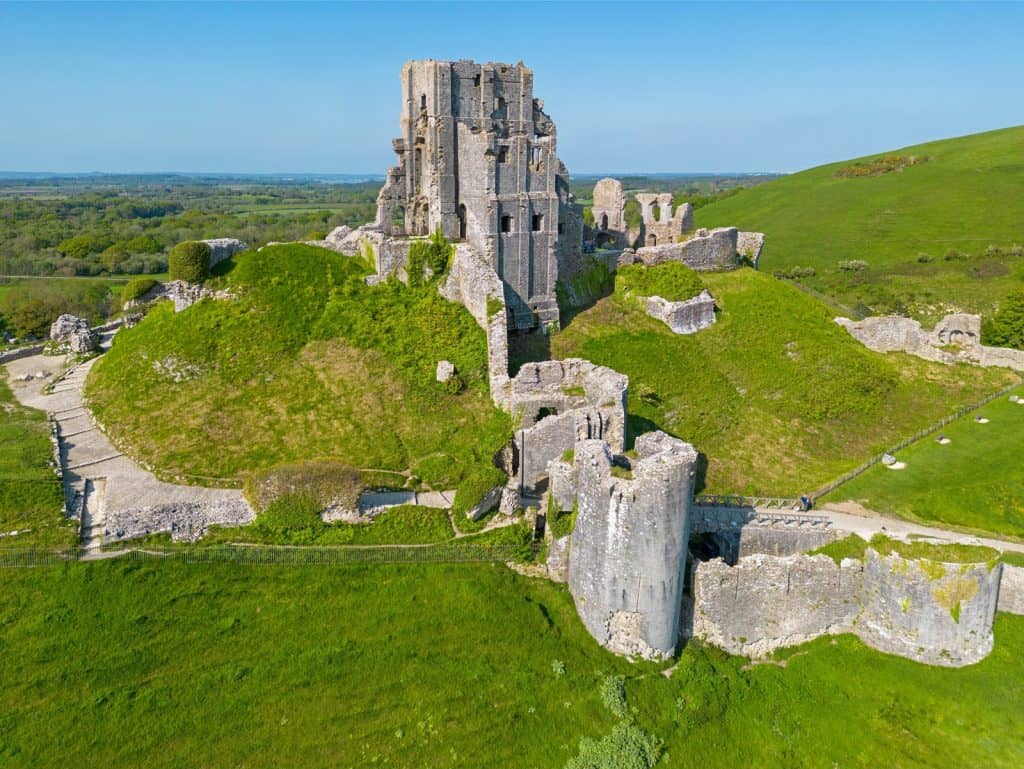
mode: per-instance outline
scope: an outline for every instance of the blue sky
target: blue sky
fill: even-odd
[[[573,173],[611,172],[792,170],[938,138],[1024,124],[1024,4],[642,4],[638,3],[310,4],[0,4],[0,170],[382,173],[393,160],[389,139],[398,132],[400,67],[409,58],[525,61],[535,72],[535,92],[558,125],[560,155]]]

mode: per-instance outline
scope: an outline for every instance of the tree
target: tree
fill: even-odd
[[[983,323],[982,330],[982,340],[984,344],[1001,347],[1008,347],[1018,349],[1024,349],[1024,289],[1019,289],[1010,293],[1002,303],[997,311],[990,319]]]
[[[211,246],[200,241],[186,241],[175,246],[171,251],[168,257],[168,269],[172,280],[181,280],[191,283],[201,283],[209,274]]]

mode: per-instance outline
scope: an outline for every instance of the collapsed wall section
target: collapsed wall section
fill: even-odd
[[[614,456],[605,442],[592,440],[577,443],[574,460],[578,476],[578,513],[570,544],[569,588],[585,626],[600,644],[618,653],[654,659],[673,655],[678,638],[693,479],[698,454],[692,446],[658,431],[640,436],[636,442],[637,459],[630,461],[626,473],[612,470],[628,460]]]
[[[647,245],[638,249],[636,255],[643,264],[651,266],[668,261],[677,261],[697,271],[729,270],[740,266],[738,251],[738,230],[734,227],[725,227],[710,230],[698,229],[693,236],[681,242],[670,242],[665,244]]]

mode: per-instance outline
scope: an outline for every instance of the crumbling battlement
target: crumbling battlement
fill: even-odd
[[[867,347],[878,352],[906,352],[924,359],[948,364],[966,362],[986,367],[1004,367],[1024,372],[1024,351],[981,345],[981,318],[977,315],[957,313],[945,316],[930,332],[923,329],[921,323],[913,319],[897,316],[876,316],[857,321],[842,317],[835,318],[835,322],[847,329],[851,335]]]
[[[756,657],[827,634],[854,633],[873,648],[930,664],[959,667],[979,661],[991,651],[993,643],[992,626],[1002,571],[1002,565],[946,563],[904,558],[898,554],[880,555],[869,547],[863,561],[844,558],[840,566],[827,556],[788,556],[752,555],[731,566],[718,559],[693,564],[693,635],[733,653]]]
[[[606,441],[616,453],[624,450],[626,426],[625,421],[628,392],[628,377],[580,358],[525,364],[510,384],[509,403],[512,413],[521,419],[521,428],[516,431],[514,442],[516,458],[515,469],[521,495],[533,496],[541,492],[548,475],[548,464],[574,449],[579,440],[599,439]]]
[[[687,232],[694,228],[692,204],[685,203],[672,212],[672,193],[637,193],[635,197],[641,208],[641,223],[638,240],[642,246],[654,246],[676,242]]]
[[[659,659],[673,654],[678,640],[693,479],[698,457],[694,447],[660,432],[643,434],[636,439],[636,460],[615,456],[604,441],[586,440],[576,445],[574,460],[578,478],[578,512],[570,546],[569,588],[585,626],[600,644],[618,653]]]

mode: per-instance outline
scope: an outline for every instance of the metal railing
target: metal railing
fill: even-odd
[[[694,497],[694,504],[699,507],[768,509],[787,510],[795,510],[800,509],[800,499],[733,495],[723,494],[702,494]]]

